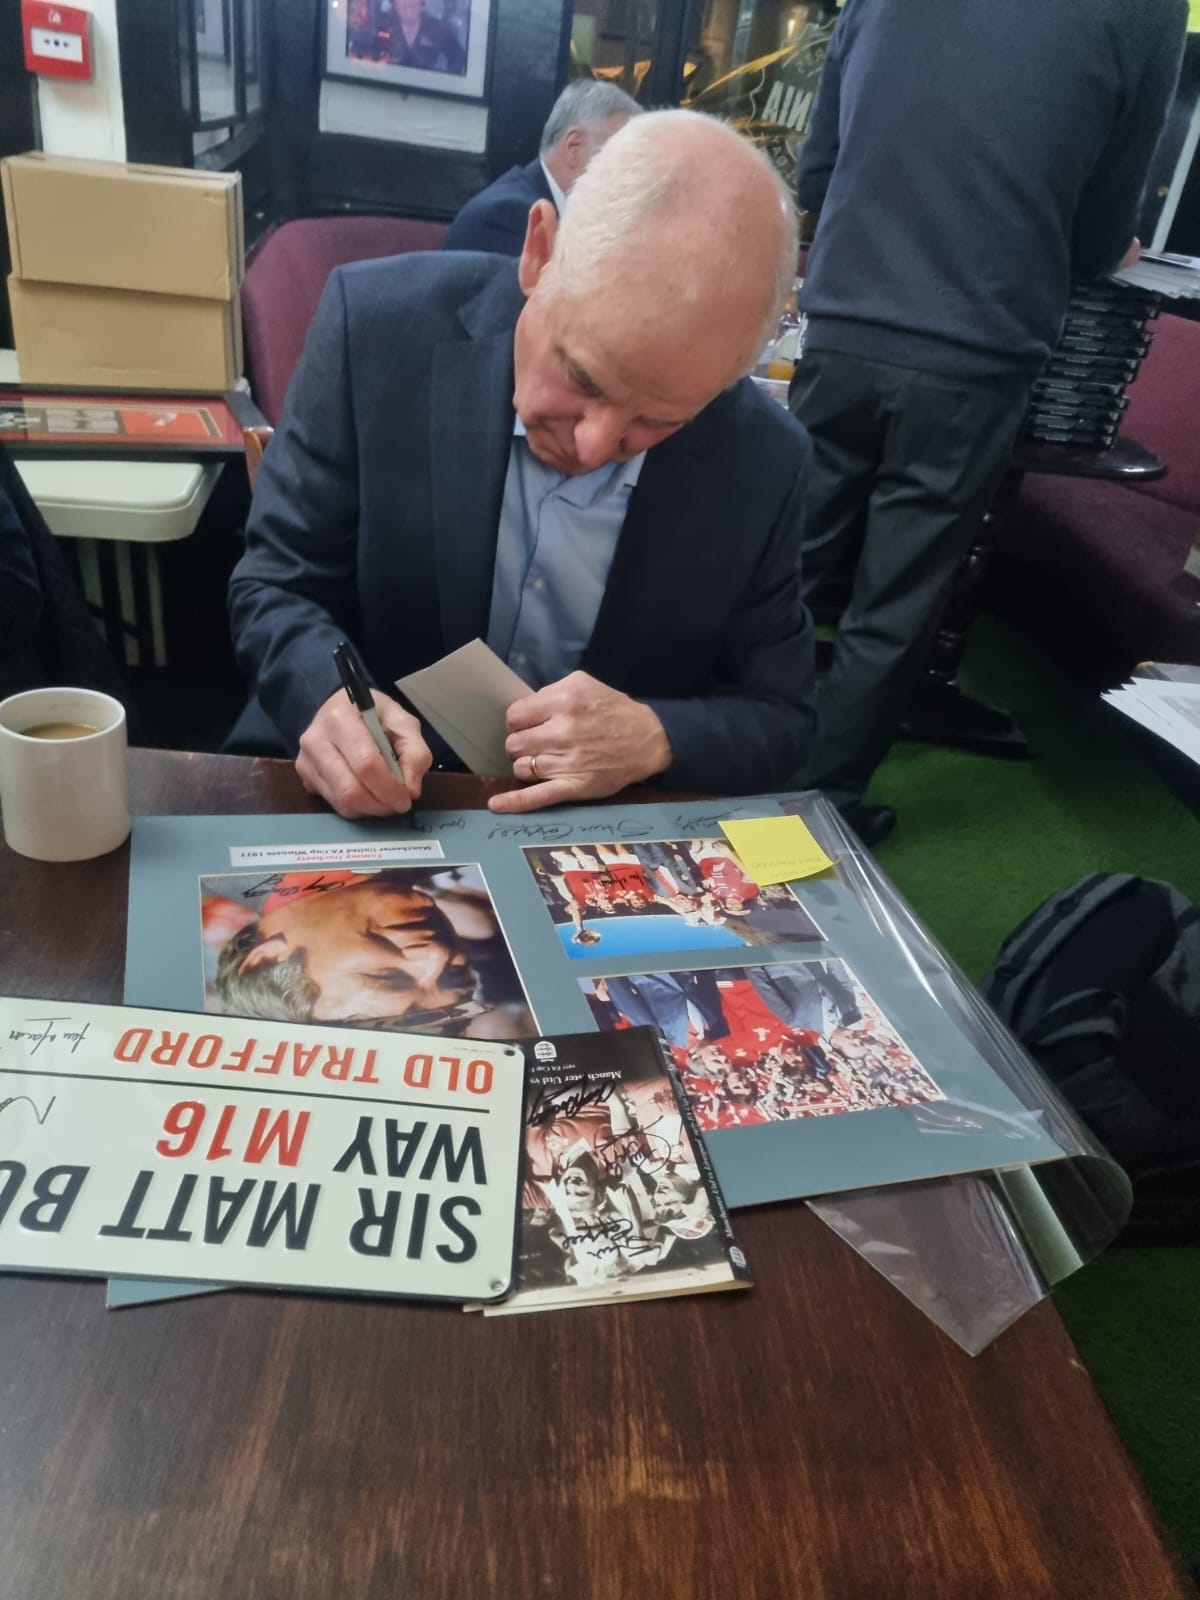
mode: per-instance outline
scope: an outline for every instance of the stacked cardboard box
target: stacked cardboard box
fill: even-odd
[[[98,162],[35,153],[6,159],[0,165],[13,268],[8,284],[21,382],[28,384],[203,393],[229,390],[242,374],[242,347],[239,294],[244,268],[240,177],[183,169]]]

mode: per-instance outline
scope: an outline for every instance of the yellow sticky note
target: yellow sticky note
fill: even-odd
[[[748,874],[760,885],[776,884],[813,875],[834,865],[801,819],[793,814],[762,819],[721,822],[720,826]]]

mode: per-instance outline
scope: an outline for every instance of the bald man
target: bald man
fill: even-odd
[[[548,200],[533,204],[519,261],[479,255],[413,255],[338,269],[323,294],[278,431],[266,454],[229,600],[236,651],[255,692],[227,748],[294,755],[301,780],[347,818],[407,811],[435,757],[450,757],[392,695],[393,682],[481,635],[532,688],[508,713],[508,753],[524,786],[491,801],[504,813],[610,795],[638,781],[709,792],[752,792],[781,784],[805,757],[813,729],[811,623],[799,596],[799,547],[809,447],[802,427],[745,379],[775,324],[797,259],[793,207],[771,166],[747,141],[715,120],[676,110],[636,117],[613,137],[578,180],[560,219]],[[345,637],[357,646],[406,781],[394,777],[340,686],[332,650]]]

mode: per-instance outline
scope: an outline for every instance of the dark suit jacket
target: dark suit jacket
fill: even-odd
[[[256,693],[228,747],[291,754],[320,704],[340,687],[331,652],[342,637],[354,641],[376,685],[391,691],[394,680],[487,633],[499,515],[512,437],[513,328],[523,302],[514,264],[489,255],[418,253],[337,268],[325,288],[277,431],[263,458],[242,557],[231,578],[230,605],[235,649]],[[783,784],[805,756],[813,728],[811,622],[799,596],[799,547],[810,446],[801,426],[745,379],[649,453],[634,491],[582,670],[655,707],[676,757],[661,783],[689,789],[750,792]]]
[[[553,202],[553,196],[538,158],[523,167],[515,166],[470,200],[457,215],[442,245],[444,250],[485,251],[518,257],[523,246],[529,211],[536,200],[543,199]]]

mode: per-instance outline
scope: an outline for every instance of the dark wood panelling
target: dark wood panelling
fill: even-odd
[[[440,220],[452,217],[464,202],[488,181],[484,158],[343,135],[321,134],[314,137],[310,149],[306,211],[369,210]]]
[[[573,6],[570,0],[500,0],[497,5],[487,155],[489,180],[515,164],[529,161],[536,154],[543,125],[566,74],[566,57]]]
[[[659,0],[656,23],[656,37],[647,81],[639,93],[639,102],[647,108],[676,105],[682,96],[684,59],[694,27],[693,8],[689,0]]]
[[[188,18],[188,7],[183,0],[118,0],[117,19],[127,152],[128,161],[180,166],[192,166],[191,88],[182,41]]]

